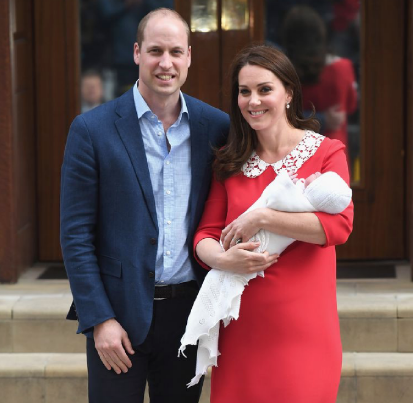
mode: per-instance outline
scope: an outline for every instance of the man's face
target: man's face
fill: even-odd
[[[139,67],[139,90],[142,95],[147,101],[154,97],[164,97],[179,96],[179,90],[186,80],[191,60],[191,50],[188,46],[188,40],[186,31],[183,23],[176,18],[169,16],[155,15],[147,23],[144,33],[144,38],[141,48],[135,42],[134,49],[134,61]]]
[[[91,105],[95,105],[102,102],[103,92],[102,82],[99,76],[87,76],[82,79],[81,94],[83,101]]]

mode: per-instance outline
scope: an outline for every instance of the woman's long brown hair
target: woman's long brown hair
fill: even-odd
[[[249,125],[242,115],[238,105],[239,84],[238,79],[240,70],[247,65],[259,66],[272,72],[283,84],[286,90],[292,94],[292,99],[290,103],[290,108],[286,109],[286,117],[291,127],[318,132],[320,124],[314,117],[314,113],[308,118],[304,118],[302,112],[302,94],[300,82],[294,67],[286,55],[272,46],[264,45],[253,45],[244,49],[237,55],[232,63],[230,71],[231,84],[230,127],[227,145],[216,151],[216,159],[213,166],[214,172],[218,180],[222,181],[240,172],[243,165],[249,158],[256,147],[258,142],[256,132]]]

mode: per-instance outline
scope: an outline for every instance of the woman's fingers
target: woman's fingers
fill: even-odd
[[[249,241],[247,242],[240,243],[236,246],[240,249],[243,249],[248,251],[252,251],[259,247],[260,243],[261,242],[255,242]],[[256,253],[257,256],[261,256],[264,254],[259,253]]]
[[[230,243],[232,239],[230,234],[231,228],[231,226],[228,226],[222,231],[220,240],[224,249],[224,250],[228,250],[230,246]]]
[[[229,247],[233,247],[234,246],[242,243],[243,241],[242,237],[237,237],[237,235],[234,235],[231,239],[229,246]]]
[[[279,255],[275,254],[273,255],[269,255],[268,252],[261,253],[252,251],[260,244],[257,242],[245,242],[247,243],[242,243],[232,248],[227,252],[231,256],[229,265],[228,270],[240,273],[249,273],[261,271],[266,269],[273,264],[277,262]]]

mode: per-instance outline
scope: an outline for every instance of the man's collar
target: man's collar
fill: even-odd
[[[137,80],[133,88],[133,94],[135,106],[138,118],[139,119],[147,113],[152,114],[150,115],[155,115],[151,110],[142,96],[138,89],[139,80]],[[181,90],[179,96],[180,96],[181,108],[177,121],[179,125],[183,114],[186,113],[189,119],[189,114],[185,100]]]

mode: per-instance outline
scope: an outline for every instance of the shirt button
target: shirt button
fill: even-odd
[[[172,253],[170,251],[166,251],[166,255],[170,256],[169,255]]]
[[[158,136],[162,136],[162,133],[160,132],[157,133]]]
[[[155,277],[155,273],[152,271],[150,271],[149,274],[149,278],[154,278]]]
[[[156,245],[157,241],[156,238],[151,238],[150,241],[151,246],[152,245]]]
[[[166,193],[168,195],[172,192],[169,190],[167,190]]]
[[[169,165],[170,163],[170,161],[166,161],[166,165]]]
[[[171,223],[170,219],[169,221],[168,219],[167,224],[170,225]]]

